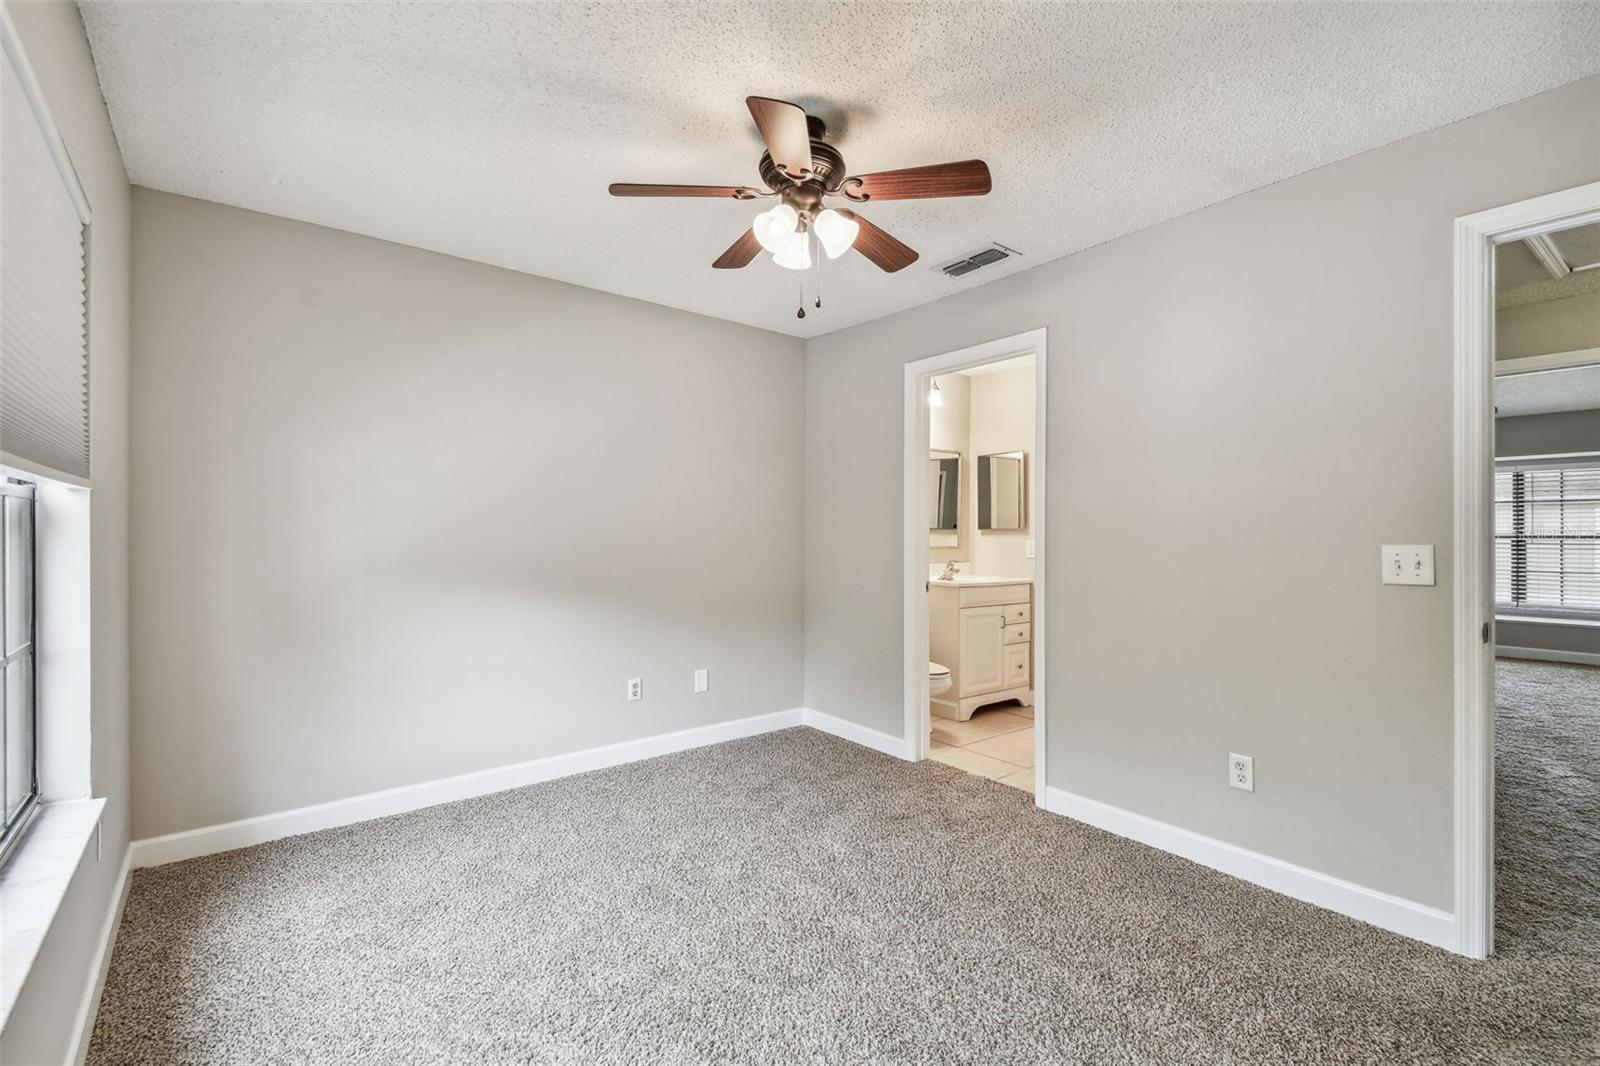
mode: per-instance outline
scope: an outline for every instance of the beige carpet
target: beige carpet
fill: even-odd
[[[1502,659],[1496,663],[1496,886],[1497,952],[1509,958],[1578,956],[1600,961],[1600,668]],[[1600,1063],[1599,1046],[1592,1061]]]
[[[795,729],[416,813],[136,873],[91,1046],[90,1063],[1177,1063],[1594,1063],[1600,1036],[1600,960],[1594,952],[1595,882],[1581,877],[1556,902],[1585,907],[1587,917],[1513,924],[1495,961],[1472,963],[1033,808],[1028,794],[933,762],[911,766],[807,729]],[[1574,776],[1593,804],[1596,733],[1591,724]]]

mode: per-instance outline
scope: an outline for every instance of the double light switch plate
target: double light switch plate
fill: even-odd
[[[1382,580],[1384,584],[1431,586],[1435,585],[1434,546],[1430,545],[1384,545],[1382,549]]]

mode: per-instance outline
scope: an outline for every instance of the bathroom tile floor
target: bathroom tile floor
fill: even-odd
[[[1033,707],[1021,707],[1012,702],[979,709],[966,723],[933,716],[929,757],[967,772],[992,779],[1028,792],[1034,789],[1034,738]]]

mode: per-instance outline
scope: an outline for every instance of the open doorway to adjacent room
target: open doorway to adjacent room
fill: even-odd
[[[1600,712],[1600,186],[1598,182],[1458,218],[1456,224],[1454,640],[1455,658],[1456,873],[1455,916],[1461,953],[1481,958],[1497,953],[1532,959],[1568,953],[1600,939]]]
[[[1600,580],[1600,222],[1503,242],[1495,250],[1494,509],[1494,923],[1499,951],[1535,952],[1575,938],[1600,937]]]
[[[1043,797],[1043,742],[1044,500],[1044,339],[1042,330],[915,362],[907,367],[906,553],[908,746],[915,754]]]

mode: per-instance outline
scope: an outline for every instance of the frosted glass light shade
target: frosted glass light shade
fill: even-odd
[[[819,213],[813,224],[813,229],[824,250],[829,258],[837,258],[850,249],[859,232],[859,224],[834,209],[828,208]]]
[[[771,209],[758,215],[753,223],[752,228],[757,240],[764,249],[774,254],[779,253],[796,233],[799,217],[795,209],[787,204],[780,203]]]
[[[793,270],[805,270],[812,266],[808,235],[802,231],[790,234],[782,247],[774,253],[774,262],[781,267]]]

